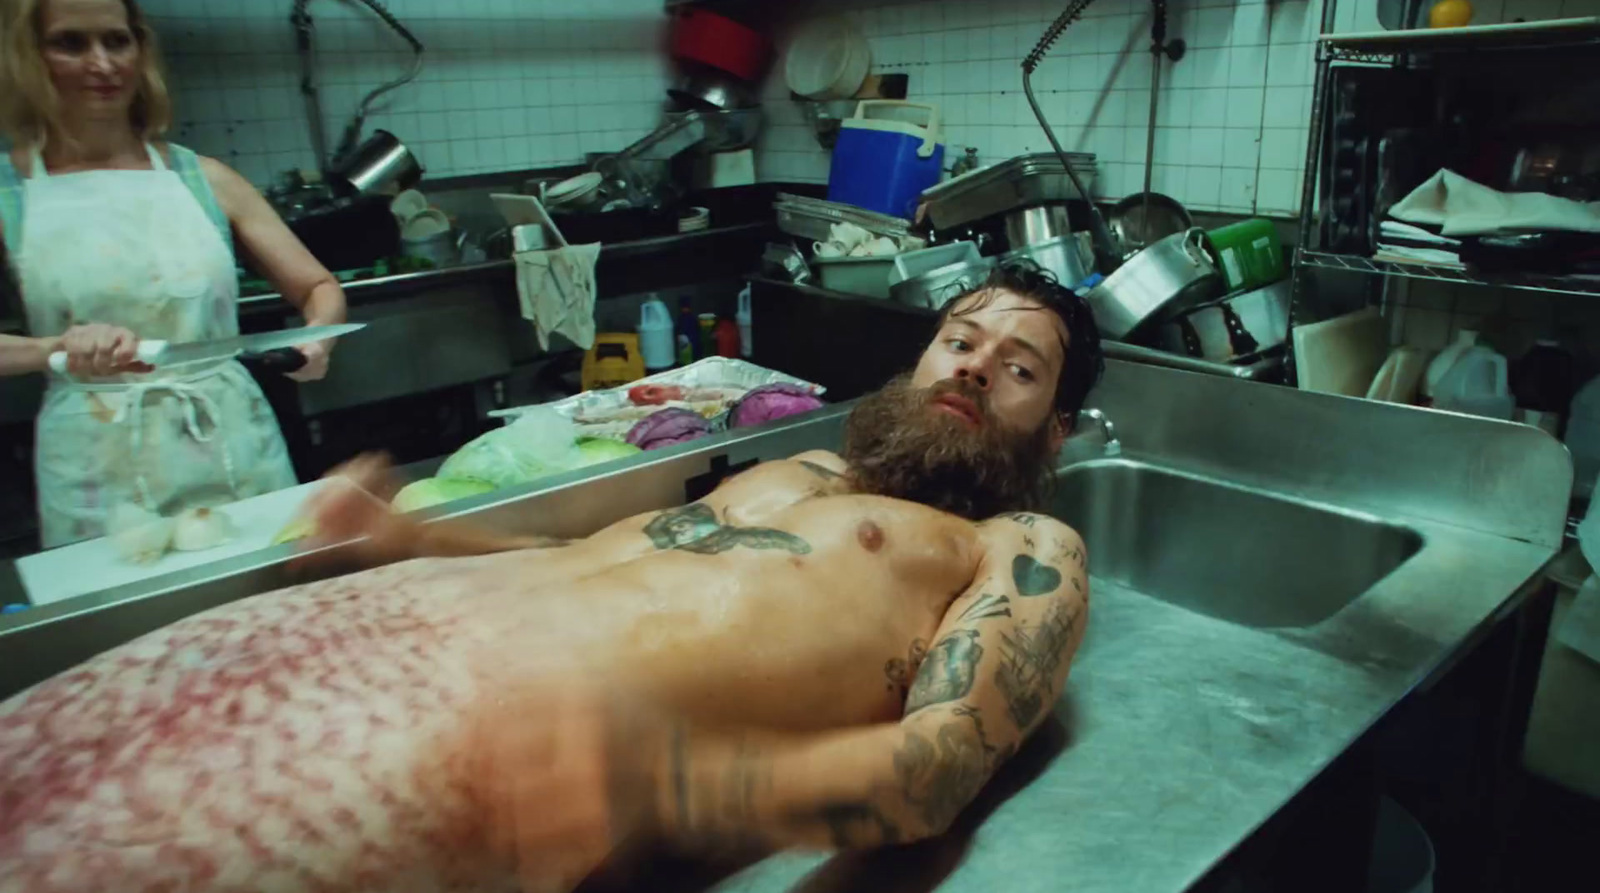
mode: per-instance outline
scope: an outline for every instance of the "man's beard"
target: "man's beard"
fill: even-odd
[[[1047,424],[1032,432],[1007,431],[990,412],[985,393],[959,379],[944,380],[927,389],[912,387],[905,375],[860,400],[847,419],[843,457],[849,463],[851,479],[858,491],[913,501],[977,521],[1007,511],[1038,509],[1054,455],[1050,447],[1051,433]],[[982,419],[977,427],[932,405],[940,395],[958,395],[973,402]]]

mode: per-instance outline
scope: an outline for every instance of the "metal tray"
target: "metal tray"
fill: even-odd
[[[830,227],[836,223],[853,223],[875,234],[898,239],[909,234],[911,225],[907,220],[877,213],[846,204],[781,193],[774,204],[779,229],[789,235],[815,241],[826,241],[830,236]]]
[[[1036,153],[1022,156],[935,185],[922,193],[922,200],[928,205],[928,216],[936,229],[946,229],[1017,209],[1082,198],[1055,153]],[[1092,191],[1096,175],[1095,156],[1091,153],[1068,153],[1072,168]]]

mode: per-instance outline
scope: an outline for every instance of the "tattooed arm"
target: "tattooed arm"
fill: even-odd
[[[989,552],[973,585],[953,603],[912,681],[901,722],[800,738],[698,734],[684,726],[674,729],[666,751],[658,812],[667,835],[684,842],[749,842],[776,848],[795,846],[867,847],[913,840],[944,832],[996,770],[1040,723],[1061,692],[1070,660],[1082,637],[1088,600],[1082,541],[1069,527],[1044,516],[1014,515],[983,524]],[[897,659],[888,671],[892,677],[905,670]]]

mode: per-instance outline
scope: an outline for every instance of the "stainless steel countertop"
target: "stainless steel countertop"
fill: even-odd
[[[1069,889],[1077,893],[1186,890],[1271,816],[1401,699],[1467,643],[1551,557],[1551,548],[1423,522],[1424,549],[1351,606],[1321,625],[1299,632],[1254,629],[1216,620],[1092,577],[1090,628],[1056,712],[1060,730],[1045,732],[1015,759],[1021,766],[997,779],[999,787],[1021,786],[1000,803],[979,801],[975,811],[995,807],[980,823],[961,822],[972,834],[919,845],[915,865],[937,876],[954,862],[943,882],[911,885],[913,889],[1020,893]],[[758,862],[713,889],[730,893],[903,889],[906,872],[919,870],[895,855],[816,855],[785,853]],[[1042,761],[1038,777],[1025,778]]]
[[[1422,537],[1421,550],[1342,609],[1309,626],[1263,629],[1229,623],[1093,578],[1088,635],[1054,717],[998,776],[949,836],[907,848],[834,856],[785,852],[750,866],[713,887],[725,891],[934,889],[957,891],[1179,891],[1202,877],[1410,692],[1424,685],[1510,611],[1561,545],[1572,466],[1563,446],[1536,429],[1113,360],[1091,402],[1116,422],[1125,458],[1404,526]],[[587,479],[577,473],[534,487],[477,498],[451,512],[513,533],[581,534],[622,516],[681,502],[684,482],[725,460],[736,465],[838,443],[846,406],[648,454]],[[128,592],[88,596],[0,620],[0,650],[33,667],[75,661],[187,614],[284,584],[286,547]],[[1098,455],[1097,434],[1070,440],[1062,467]],[[28,680],[0,670],[0,698]]]
[[[1256,629],[1198,614],[1094,576],[1094,544],[1090,543],[1091,607],[1087,637],[1054,714],[1059,725],[1042,730],[957,825],[957,834],[897,852],[832,856],[784,853],[751,866],[713,888],[730,893],[914,890],[1105,893],[1187,890],[1405,697],[1435,677],[1514,608],[1561,546],[1571,464],[1562,444],[1530,427],[1114,361],[1090,402],[1116,421],[1123,457],[1405,526],[1422,537],[1421,550],[1346,606],[1318,624],[1298,628]]]

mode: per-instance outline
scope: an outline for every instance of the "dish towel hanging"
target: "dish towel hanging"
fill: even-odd
[[[595,268],[602,247],[599,243],[518,252],[514,255],[522,316],[534,324],[541,349],[548,350],[551,333],[561,334],[579,348],[587,350],[594,346],[596,330],[594,311],[597,290]]]

